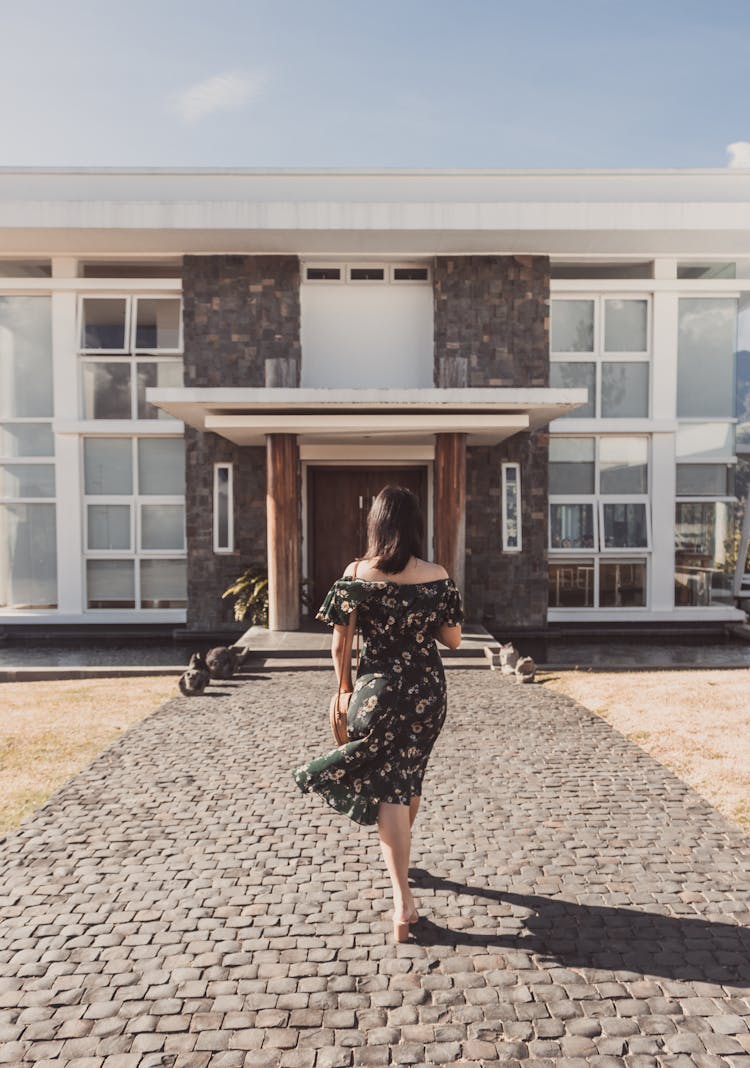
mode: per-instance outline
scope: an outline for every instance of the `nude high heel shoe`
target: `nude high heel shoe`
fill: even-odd
[[[410,919],[402,922],[398,921],[394,917],[393,922],[393,942],[406,942],[408,939],[410,931]]]

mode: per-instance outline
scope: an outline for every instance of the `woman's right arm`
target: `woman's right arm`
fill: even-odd
[[[462,638],[462,628],[461,624],[452,625],[442,624],[437,633],[437,639],[442,644],[452,649],[456,649],[460,646]]]

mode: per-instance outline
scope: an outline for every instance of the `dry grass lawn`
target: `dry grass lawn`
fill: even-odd
[[[16,827],[65,782],[85,767],[105,748],[131,726],[178,693],[176,677],[153,677],[0,683],[0,835]]]
[[[727,818],[750,832],[750,669],[734,670],[677,671],[618,673],[569,672],[537,675],[548,686],[568,695],[604,719],[688,783]]]

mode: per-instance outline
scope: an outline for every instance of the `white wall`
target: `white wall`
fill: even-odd
[[[350,283],[303,283],[300,289],[301,313],[301,348],[302,352],[301,383],[303,387],[341,388],[424,388],[433,386],[433,293],[431,284],[411,283],[396,284],[368,282]]]

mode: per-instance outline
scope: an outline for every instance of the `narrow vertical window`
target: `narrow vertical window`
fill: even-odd
[[[521,538],[520,499],[520,464],[514,463],[502,463],[502,526],[503,552],[520,552],[522,547]]]
[[[214,464],[214,552],[218,553],[234,551],[233,506],[233,468],[231,464],[226,463]]]

